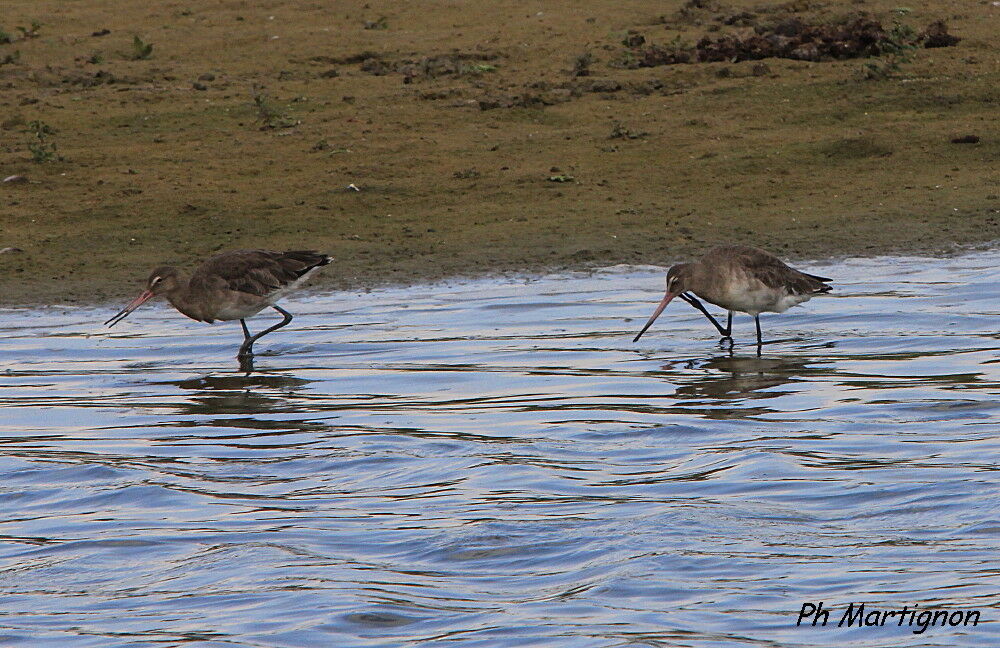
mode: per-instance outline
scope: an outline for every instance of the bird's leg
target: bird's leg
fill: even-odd
[[[720,339],[719,344],[723,346],[726,341],[728,341],[728,348],[731,355],[734,347],[734,341],[731,335],[732,325],[733,311],[728,311],[726,331],[726,334]]]
[[[250,333],[244,319],[240,319],[241,324],[244,334],[244,341],[239,350],[237,356],[239,358],[243,358],[252,355],[252,350],[253,338]]]
[[[679,297],[704,314],[716,328],[722,337],[731,339],[732,313],[730,310],[729,314],[728,324],[725,329],[720,325],[716,319],[712,316],[698,299],[692,295],[683,292]]]
[[[759,313],[755,317],[757,340],[758,352],[760,352],[760,349],[763,343],[759,318]]]
[[[263,330],[257,334],[247,338],[241,347],[237,357],[252,355],[252,346],[255,341],[267,334],[285,326],[292,321],[293,317],[289,312],[276,305],[272,305],[273,308],[283,315],[283,320],[275,325]],[[243,323],[244,331],[248,333],[245,323]]]

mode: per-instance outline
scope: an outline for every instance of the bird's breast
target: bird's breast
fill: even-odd
[[[193,303],[182,300],[170,298],[169,300],[176,310],[182,314],[196,321],[204,321],[211,322],[211,320],[204,315],[196,303]]]
[[[810,295],[794,295],[783,289],[764,286],[754,286],[746,285],[737,288],[700,296],[709,302],[728,310],[746,313],[754,316],[764,312],[773,312],[780,313],[809,299]]]
[[[229,320],[244,319],[255,315],[268,306],[265,301],[258,299],[234,299],[227,302],[218,304],[210,315],[215,319],[226,321]]]

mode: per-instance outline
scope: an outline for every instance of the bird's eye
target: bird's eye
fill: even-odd
[[[161,277],[157,276],[152,279],[150,283],[151,286],[158,284],[162,279]]]

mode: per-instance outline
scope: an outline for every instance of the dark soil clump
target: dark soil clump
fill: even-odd
[[[938,20],[928,26],[920,36],[925,48],[931,48],[948,47],[956,45],[961,39],[948,33],[946,23],[942,20]]]
[[[925,31],[910,42],[899,42],[901,35],[883,27],[882,22],[870,15],[862,13],[840,22],[821,24],[810,24],[797,17],[788,18],[769,26],[755,24],[753,34],[729,34],[713,38],[703,37],[691,49],[675,45],[632,48],[631,67],[649,67],[687,63],[726,62],[780,58],[810,61],[872,57],[897,51],[903,46],[914,46],[921,42],[927,47],[939,47],[952,46],[961,39],[947,33],[947,27],[943,21],[932,23]],[[754,18],[752,14],[744,13],[735,17],[730,24],[751,24]]]
[[[457,53],[426,56],[416,59],[405,59],[397,61],[387,60],[381,56],[371,56],[361,61],[360,70],[376,76],[382,76],[395,73],[403,75],[405,83],[410,83],[417,79],[430,79],[448,76],[474,76],[495,70],[495,65],[488,63],[499,58],[497,54],[472,52],[468,53],[456,52]],[[337,61],[331,58],[332,63]]]

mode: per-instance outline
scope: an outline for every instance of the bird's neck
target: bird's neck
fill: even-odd
[[[689,267],[689,281],[690,289],[697,294],[707,299],[711,300],[718,295],[722,288],[719,284],[719,280],[718,273],[714,272],[702,262],[698,261],[692,263]]]
[[[203,319],[200,307],[195,299],[190,286],[190,278],[186,275],[178,275],[175,287],[171,290],[165,293],[166,298],[176,310],[189,317],[199,321]]]

